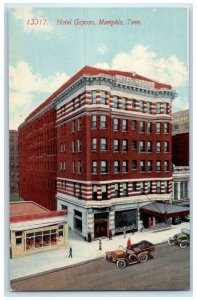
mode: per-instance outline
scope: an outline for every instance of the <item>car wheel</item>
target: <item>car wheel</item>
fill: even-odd
[[[116,266],[121,269],[125,268],[126,266],[126,261],[124,260],[119,260],[116,262]]]
[[[175,244],[175,240],[172,238],[171,237],[168,241],[169,246],[170,245],[174,245]]]
[[[142,264],[143,263],[147,262],[148,258],[148,254],[143,254],[143,253],[139,256],[139,260]]]
[[[179,244],[180,248],[186,248],[187,246],[187,242],[182,242]]]

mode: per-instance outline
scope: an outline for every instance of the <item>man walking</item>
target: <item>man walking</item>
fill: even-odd
[[[72,258],[72,247],[70,245],[69,250],[69,257]]]

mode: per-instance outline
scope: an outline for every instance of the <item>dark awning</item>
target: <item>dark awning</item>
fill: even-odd
[[[158,216],[162,218],[167,218],[171,217],[184,216],[189,214],[189,212],[190,212],[188,207],[181,206],[168,203],[155,202],[146,205],[140,208],[140,212],[150,214],[148,215]]]

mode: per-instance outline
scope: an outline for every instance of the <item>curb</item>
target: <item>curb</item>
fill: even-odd
[[[22,277],[10,280],[10,284],[13,283],[29,279],[33,277],[37,277],[48,274],[53,273],[66,269],[74,268],[75,267],[90,263],[94,261],[98,260],[105,257],[104,256],[103,254],[95,258],[91,259],[76,263],[66,266],[53,269],[41,272],[34,274],[29,275]],[[156,244],[154,245],[161,246],[163,244],[164,244],[168,241],[164,241]]]

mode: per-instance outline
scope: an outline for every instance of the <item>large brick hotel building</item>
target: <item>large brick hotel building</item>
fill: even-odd
[[[19,139],[20,195],[23,199],[36,202],[50,209],[67,210],[69,227],[86,238],[90,231],[93,237],[105,236],[109,228],[114,233],[122,232],[124,225],[129,229],[134,223],[137,228],[141,222],[139,210],[145,204],[156,201],[171,202],[172,185],[171,156],[171,133],[172,129],[171,106],[175,93],[170,85],[157,82],[134,73],[99,69],[90,67],[85,67],[70,79],[28,116],[19,128]],[[144,215],[143,220],[145,225],[148,216]]]

